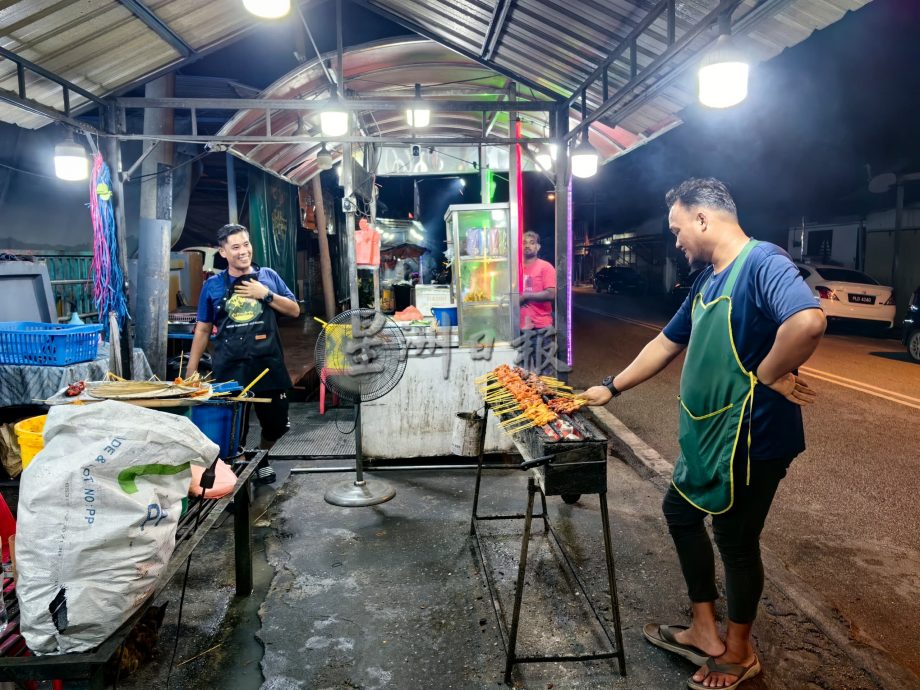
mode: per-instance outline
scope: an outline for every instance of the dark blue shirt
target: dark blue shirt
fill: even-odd
[[[225,281],[226,270],[207,279],[203,285],[198,306],[197,321],[214,324],[217,317],[218,304],[226,292],[228,282],[232,285],[233,277],[229,281]],[[277,272],[270,268],[258,267],[258,281],[268,287],[273,293],[297,301],[294,295]]]
[[[737,280],[732,296],[731,325],[736,348],[744,368],[754,372],[772,348],[778,328],[787,319],[802,310],[819,307],[818,301],[804,281],[789,256],[781,248],[769,243],[761,243],[750,252]],[[805,450],[801,408],[760,383],[755,387],[750,456],[752,460],[790,458]],[[715,276],[711,264],[696,278],[687,298],[663,331],[664,335],[673,342],[686,345],[690,340],[692,302],[705,285],[704,299],[707,303],[719,297],[732,268],[732,263]],[[746,442],[747,431],[745,427],[743,437]]]

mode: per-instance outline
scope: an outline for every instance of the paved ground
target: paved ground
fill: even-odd
[[[322,497],[326,487],[344,476],[329,474],[287,476],[288,463],[278,462],[280,485],[258,490],[256,591],[248,601],[233,599],[230,521],[208,540],[193,560],[171,688],[282,689],[392,688],[399,690],[433,687],[473,689],[500,687],[504,665],[501,639],[477,556],[468,533],[474,475],[470,472],[388,472],[383,478],[397,487],[395,500],[374,508],[346,509],[329,506]],[[688,614],[679,571],[660,513],[660,488],[614,456],[608,466],[608,504],[611,516],[628,674],[624,679],[609,662],[520,666],[514,677],[514,687],[541,688],[661,690],[682,688],[694,667],[646,644],[640,630],[646,621],[681,621]],[[866,690],[883,687],[857,665],[772,584],[765,595],[756,638],[767,672],[746,687]],[[603,646],[581,598],[559,568],[558,555],[538,529],[533,541],[519,647],[527,653],[564,653]],[[584,497],[572,507],[551,496],[549,515],[604,616],[609,618],[597,497]],[[491,523],[484,525],[486,558],[505,607],[509,609],[521,534],[521,523]],[[489,473],[483,485],[483,510],[516,513],[526,502],[526,474],[510,470]],[[179,583],[165,596],[172,601],[161,636],[159,661],[119,686],[137,689],[165,681],[174,639]],[[314,404],[294,406],[298,418],[315,417]]]

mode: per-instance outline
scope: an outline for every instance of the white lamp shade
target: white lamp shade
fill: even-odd
[[[59,144],[55,147],[54,162],[56,176],[60,179],[68,181],[80,181],[88,178],[89,162],[84,149],[72,141]]]
[[[349,114],[345,111],[328,110],[321,112],[320,116],[321,124],[321,129],[324,136],[335,137],[345,135],[348,129],[348,120]]]
[[[243,6],[251,13],[261,18],[274,19],[286,16],[290,10],[290,0],[243,0]]]
[[[748,87],[749,66],[746,62],[735,61],[731,62],[722,62],[705,65],[700,68],[698,73],[699,85],[699,100],[703,105],[713,108],[726,108],[734,106],[740,103],[747,97]]]
[[[588,178],[592,177],[597,173],[599,162],[599,157],[597,152],[585,138],[572,152],[571,157],[571,169],[572,175],[579,178]]]
[[[333,164],[331,152],[323,146],[316,156],[316,163],[319,170],[323,171],[331,169]]]
[[[407,121],[410,127],[422,128],[426,127],[430,124],[431,112],[429,109],[421,108],[409,109],[406,111]]]

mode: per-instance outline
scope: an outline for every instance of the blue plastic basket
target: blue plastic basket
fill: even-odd
[[[19,321],[21,322],[0,322],[0,364],[11,365],[63,366],[92,360],[96,358],[101,325],[74,325]]]
[[[191,407],[191,420],[206,436],[220,447],[220,458],[226,458],[236,454],[236,449],[230,449],[234,404],[202,404]],[[235,437],[237,445],[241,445],[240,437],[244,410],[240,409],[237,416]]]

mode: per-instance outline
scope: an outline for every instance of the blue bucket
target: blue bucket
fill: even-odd
[[[458,322],[458,311],[457,307],[432,307],[432,312],[439,325],[444,325],[457,326]]]
[[[230,449],[234,405],[230,404],[202,404],[191,407],[191,420],[206,436],[220,447],[220,458],[226,458],[236,454],[237,448]],[[237,445],[241,445],[240,438],[244,411],[240,405],[234,437]]]

